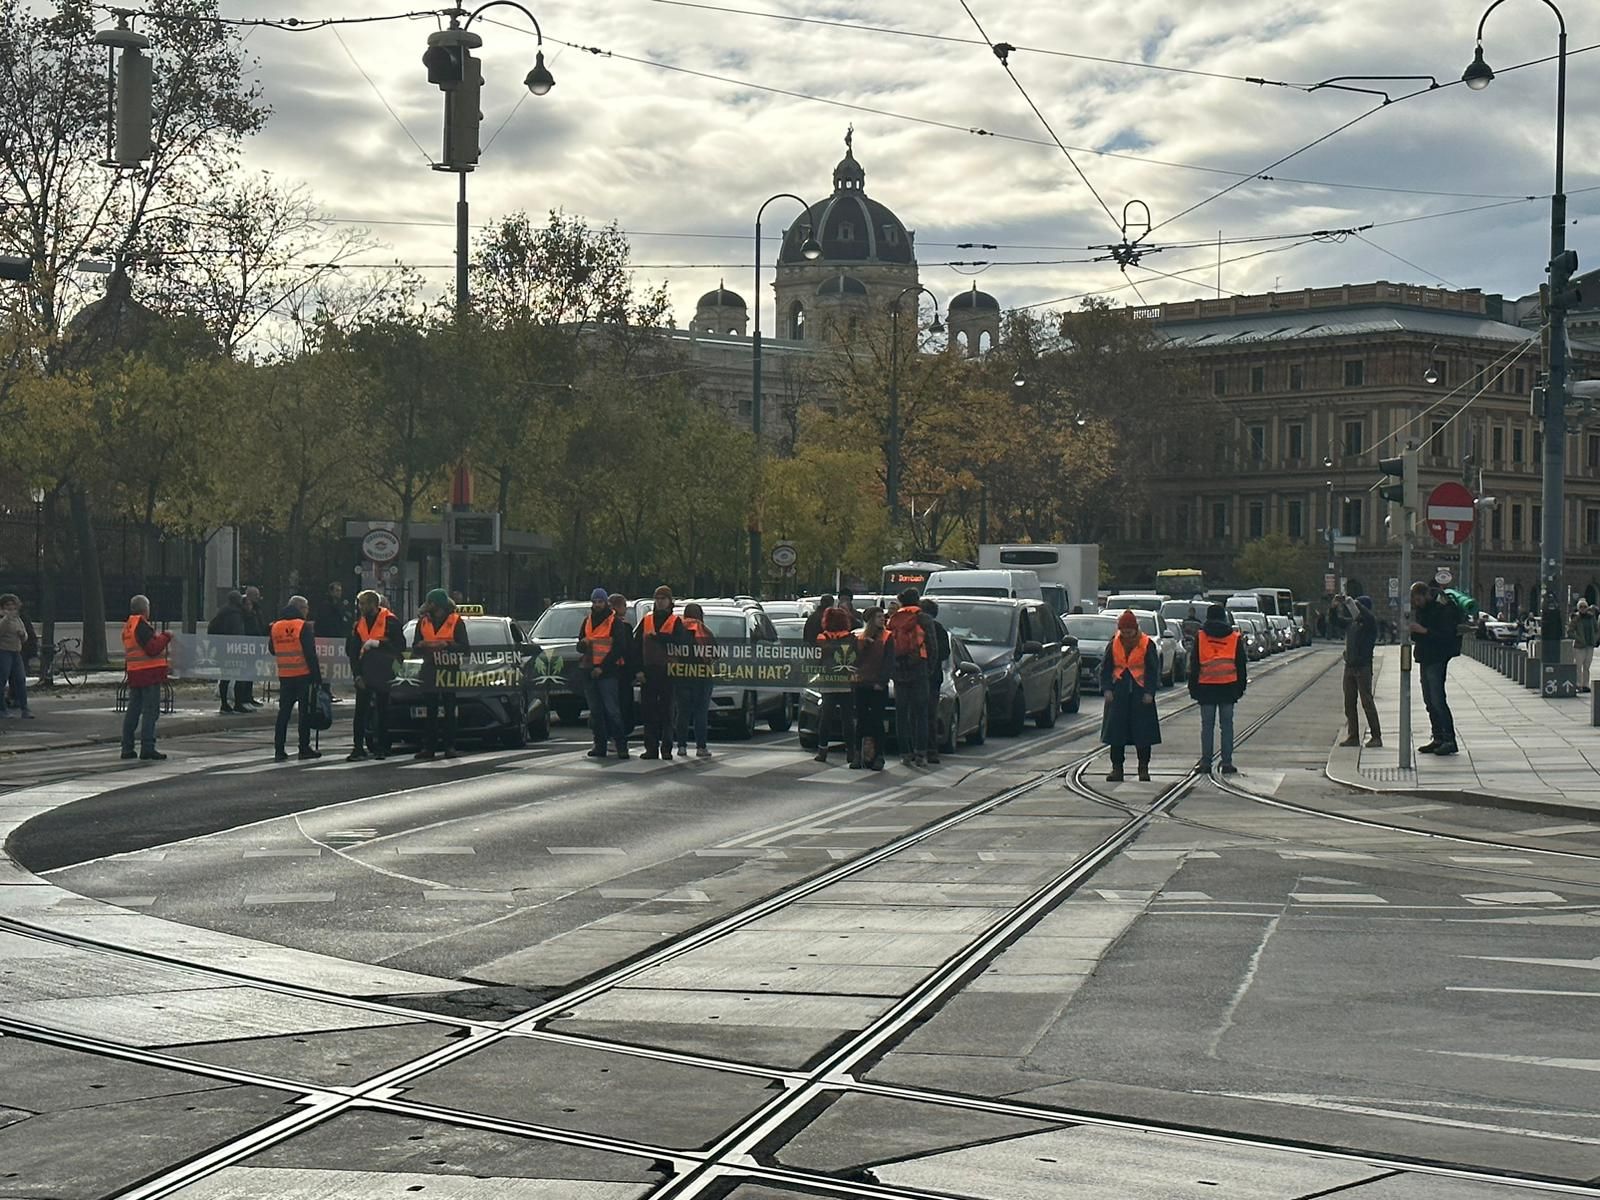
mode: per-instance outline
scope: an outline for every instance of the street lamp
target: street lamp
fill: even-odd
[[[43,487],[36,486],[31,489],[30,496],[35,507],[35,590],[34,603],[38,614],[43,617],[43,555],[42,520],[45,491]]]
[[[1550,329],[1548,377],[1544,395],[1544,408],[1541,583],[1544,597],[1543,638],[1548,642],[1562,637],[1564,533],[1564,472],[1567,384],[1567,356],[1566,301],[1554,295],[1556,280],[1554,268],[1565,252],[1566,196],[1564,190],[1564,139],[1567,62],[1567,28],[1562,12],[1552,0],[1542,0],[1555,15],[1559,27],[1554,189],[1551,200],[1551,236],[1552,300],[1549,313]],[[1473,60],[1461,77],[1471,90],[1482,91],[1495,77],[1483,55],[1483,33],[1488,16],[1505,1],[1494,0],[1480,19]],[[1555,647],[1546,645],[1546,662]]]
[[[938,316],[939,302],[936,296],[923,285],[918,284],[905,287],[890,304],[891,328],[890,377],[888,427],[888,452],[886,494],[891,528],[897,523],[900,476],[900,443],[898,379],[899,345],[898,327],[902,300],[908,295],[925,294],[933,301],[935,315],[928,332],[939,334],[944,332],[944,327]]]
[[[754,294],[752,298],[754,313],[752,366],[752,428],[758,464],[763,452],[764,409],[761,318],[762,308],[762,243],[761,220],[767,206],[780,199],[792,199],[801,205],[801,219],[809,219],[810,207],[805,200],[792,193],[780,192],[770,197],[759,206],[754,223]],[[762,532],[759,519],[754,520],[749,531],[750,559],[750,587],[752,595],[759,596],[762,573]],[[814,235],[814,229],[808,220],[802,227],[803,235],[800,253],[808,262],[822,258],[822,247]]]
[[[488,10],[500,6],[514,7],[532,22],[538,45],[535,64],[524,78],[524,84],[533,95],[543,96],[553,88],[555,82],[543,59],[541,27],[531,11],[516,0],[490,0],[469,14],[462,8],[449,9],[450,27],[428,35],[428,47],[422,58],[430,80],[446,95],[442,161],[433,164],[433,170],[458,173],[459,187],[456,214],[456,315],[458,324],[464,324],[470,307],[468,271],[469,228],[466,177],[476,167],[481,151],[478,141],[481,114],[479,107],[483,79],[480,62],[470,52],[482,46],[482,37],[470,30],[471,23]]]

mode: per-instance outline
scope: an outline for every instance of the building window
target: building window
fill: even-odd
[[[1523,506],[1515,503],[1512,507],[1511,528],[1511,539],[1513,544],[1521,543],[1523,535]]]
[[[841,222],[837,227],[837,235],[840,240],[849,241],[854,239],[854,231],[853,224],[849,222]]]
[[[1140,516],[1139,527],[1139,539],[1146,543],[1152,542],[1155,536],[1154,529],[1154,518],[1152,513],[1146,512]]]
[[[1344,364],[1344,387],[1359,387],[1364,385],[1364,362],[1360,360],[1347,360]]]
[[[1187,544],[1190,539],[1190,510],[1187,504],[1179,505],[1174,514],[1174,528],[1177,541]]]
[[[1248,535],[1251,540],[1260,539],[1265,536],[1265,505],[1263,501],[1255,500],[1249,502],[1248,509]]]
[[[1220,541],[1225,540],[1228,536],[1228,505],[1226,501],[1213,502],[1211,510],[1213,539]]]
[[[1266,459],[1267,426],[1260,424],[1249,425],[1247,430],[1250,461],[1257,463],[1263,463]]]
[[[1286,438],[1287,448],[1286,457],[1292,461],[1298,461],[1304,457],[1304,426],[1298,423],[1288,425]]]
[[[1250,392],[1255,393],[1265,392],[1265,366],[1253,366],[1250,370]]]
[[[1600,508],[1590,507],[1585,509],[1585,542],[1590,545],[1600,544]]]
[[[1429,442],[1429,453],[1436,457],[1448,457],[1448,450],[1446,439],[1447,424],[1445,420],[1436,418],[1431,422]]]
[[[1590,434],[1587,438],[1586,448],[1587,466],[1592,469],[1600,468],[1600,435]]]
[[[1435,382],[1441,385],[1447,383],[1447,363],[1443,360],[1434,360],[1432,363],[1432,370],[1437,377]]]
[[[1535,542],[1541,541],[1543,534],[1543,524],[1542,520],[1543,510],[1541,505],[1533,505],[1531,511],[1529,534],[1529,540]]]
[[[1503,511],[1498,507],[1491,509],[1490,522],[1490,537],[1492,541],[1498,542],[1503,539]]]
[[[885,224],[882,228],[883,230],[884,240],[887,245],[896,245],[898,242],[898,232],[895,226],[891,224]]]
[[[1293,391],[1299,391],[1304,389],[1305,376],[1304,365],[1294,364],[1289,367],[1289,389]]]
[[[1511,461],[1515,464],[1524,463],[1525,438],[1523,429],[1515,427],[1512,431],[1511,448]]]
[[[1218,369],[1213,371],[1213,394],[1220,396],[1226,394],[1226,370]]]
[[[1362,420],[1346,420],[1343,424],[1343,454],[1347,457],[1359,457],[1364,451],[1364,429]]]
[[[1287,501],[1285,511],[1287,537],[1297,540],[1304,537],[1304,508],[1303,501],[1296,499]]]
[[[1505,431],[1503,427],[1493,427],[1491,431],[1491,461],[1497,463],[1504,460],[1504,435]]]
[[[1359,538],[1363,536],[1363,501],[1358,498],[1345,498],[1343,506],[1343,514],[1340,532],[1343,536]]]
[[[1519,367],[1514,369],[1514,389],[1516,394],[1520,395],[1524,395],[1528,394],[1526,379],[1526,373],[1524,368]]]

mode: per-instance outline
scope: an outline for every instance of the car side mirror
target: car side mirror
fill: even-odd
[[[969,678],[976,677],[981,677],[983,671],[976,664],[963,662],[959,664],[955,667],[955,675]]]
[[[1063,644],[1069,648],[1077,648],[1079,644],[1078,640],[1074,635],[1066,634],[1063,639]]]
[[[1023,643],[1022,650],[1023,655],[1037,655],[1042,653],[1044,649],[1043,643],[1035,640],[1031,640]]]

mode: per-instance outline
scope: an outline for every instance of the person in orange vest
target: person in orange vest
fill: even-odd
[[[712,756],[707,744],[709,710],[714,686],[711,678],[676,680],[674,691],[678,752],[679,758],[688,758],[687,737],[692,727],[696,741],[696,757],[707,758]],[[692,602],[684,607],[683,620],[693,638],[695,662],[708,668],[714,664],[716,640],[706,623],[702,606]]]
[[[1216,727],[1219,717],[1221,729],[1221,773],[1228,776],[1238,772],[1233,762],[1234,736],[1234,706],[1245,692],[1247,684],[1247,651],[1239,631],[1227,621],[1227,609],[1218,603],[1207,607],[1205,621],[1195,634],[1195,660],[1189,672],[1188,691],[1200,706],[1202,751],[1196,769],[1209,773],[1212,767]]]
[[[156,632],[150,620],[150,601],[145,595],[134,595],[129,602],[130,613],[122,629],[128,699],[122,727],[121,759],[164,760],[167,756],[156,749],[156,725],[160,713],[162,686],[168,678],[168,665],[165,656],[173,635],[167,632]],[[136,729],[139,737],[140,749],[136,756],[134,745]]]
[[[930,662],[936,662],[938,653],[937,631],[932,620],[920,606],[921,595],[916,588],[908,588],[899,595],[899,605],[889,616],[887,627],[892,636],[895,656],[894,673],[896,738],[904,766],[918,766],[927,764],[929,749]]]
[[[674,722],[672,685],[668,673],[666,647],[670,644],[687,644],[693,641],[693,635],[674,611],[674,599],[670,588],[663,585],[655,590],[653,610],[642,618],[635,634],[635,660],[640,664],[642,675],[641,698],[645,750],[641,757],[646,760],[671,759]]]
[[[820,763],[827,763],[830,748],[830,728],[837,722],[849,765],[855,766],[858,761],[854,697],[846,691],[826,691],[821,694],[818,728],[818,747],[813,759]],[[815,640],[827,655],[828,647],[855,640],[850,611],[835,605],[824,610]]]
[[[453,650],[466,651],[470,649],[466,625],[448,593],[442,589],[432,589],[427,595],[413,635],[413,646],[431,657],[437,651]],[[444,727],[442,756],[448,759],[457,757],[455,746],[458,716],[456,692],[432,688],[425,693],[426,721],[423,745],[413,756],[418,759],[433,759],[439,747],[439,723],[442,708]]]
[[[1126,747],[1131,744],[1136,748],[1139,780],[1150,781],[1149,766],[1152,747],[1161,741],[1155,698],[1161,675],[1160,652],[1150,637],[1140,630],[1137,617],[1131,610],[1125,610],[1117,620],[1117,634],[1113,637],[1101,664],[1101,688],[1106,697],[1100,741],[1110,747],[1112,769],[1107,778],[1108,782],[1123,782]]]
[[[279,709],[275,725],[274,758],[277,762],[287,761],[286,740],[292,711],[299,706],[298,757],[302,760],[321,758],[320,751],[313,749],[311,743],[311,707],[316,689],[321,686],[320,668],[316,654],[314,627],[307,617],[310,602],[303,596],[292,596],[277,620],[271,624],[269,634],[271,648],[276,662],[279,685]]]
[[[388,755],[387,710],[390,684],[394,677],[394,664],[406,651],[401,620],[385,605],[378,591],[367,589],[357,595],[357,617],[346,640],[346,652],[350,662],[356,691],[353,724],[354,749],[346,761],[359,761],[371,756],[381,759]]]
[[[884,718],[889,684],[894,675],[895,659],[893,640],[885,626],[885,611],[880,607],[871,607],[863,615],[865,624],[857,636],[858,656],[853,694],[854,708],[854,728],[858,741],[851,748],[850,766],[854,768],[881,771],[883,767]]]
[[[622,678],[627,652],[629,630],[626,621],[611,607],[606,589],[598,586],[591,594],[591,609],[580,629],[577,644],[594,746],[586,756],[597,759],[606,758],[608,742],[613,743],[618,757],[628,759],[626,730],[622,723],[619,688],[625,684],[631,688],[631,678]]]

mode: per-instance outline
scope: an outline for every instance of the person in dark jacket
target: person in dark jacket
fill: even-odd
[[[814,760],[826,764],[830,748],[830,731],[834,724],[838,725],[848,762],[855,757],[856,746],[854,697],[845,691],[823,691],[819,706],[818,745]],[[855,641],[849,610],[834,606],[823,611],[820,630],[814,642],[828,655],[829,647]]]
[[[1460,652],[1457,608],[1434,587],[1419,581],[1410,589],[1412,617],[1409,628],[1422,678],[1423,699],[1430,719],[1432,741],[1418,748],[1418,753],[1449,755],[1458,753],[1455,729],[1446,694],[1446,679],[1449,660]]]
[[[889,618],[888,625],[895,652],[894,672],[896,736],[903,763],[908,766],[923,766],[928,759],[930,661],[937,661],[938,648],[937,633],[934,622],[922,609],[917,588],[909,588],[898,595],[899,606]]]
[[[259,587],[247,586],[241,607],[244,615],[244,636],[265,639],[269,637],[270,623]],[[255,698],[253,692],[254,684],[252,680],[237,681],[234,691],[234,708],[251,711],[262,708],[264,704]]]
[[[322,681],[316,652],[314,624],[307,619],[310,604],[304,596],[292,596],[270,629],[271,644],[277,668],[279,685],[279,706],[274,735],[274,757],[277,762],[287,761],[286,742],[288,729],[294,709],[299,708],[298,739],[298,758],[308,760],[321,757],[320,751],[313,749],[311,742],[311,706]]]
[[[610,607],[621,623],[617,628],[617,636],[623,643],[618,660],[618,704],[624,749],[638,723],[634,683],[641,666],[634,658],[634,625],[628,620],[629,605],[626,597],[620,593],[612,593],[607,597]]]
[[[1349,620],[1346,630],[1344,657],[1344,700],[1347,734],[1341,745],[1348,748],[1361,746],[1357,706],[1358,702],[1366,717],[1369,735],[1367,746],[1382,747],[1381,728],[1372,688],[1374,652],[1379,630],[1371,597],[1364,595],[1352,600],[1344,595],[1335,598]]]
[[[818,606],[807,616],[803,628],[802,639],[805,644],[815,644],[822,629],[822,623],[824,615],[828,610],[836,605],[836,597],[829,593],[823,593],[819,598]]]
[[[1101,666],[1101,689],[1106,698],[1100,740],[1110,747],[1112,768],[1107,777],[1108,782],[1123,782],[1126,747],[1131,744],[1136,748],[1139,780],[1148,782],[1151,748],[1162,741],[1155,701],[1161,674],[1160,652],[1151,639],[1140,631],[1137,618],[1131,610],[1125,610],[1117,620],[1117,633],[1108,645]]]
[[[466,622],[456,610],[456,605],[445,590],[436,588],[427,593],[413,636],[413,648],[421,650],[427,657],[424,678],[434,685],[425,692],[426,722],[423,744],[413,757],[426,760],[432,760],[440,748],[440,720],[442,711],[443,729],[442,757],[448,759],[457,757],[455,745],[458,719],[457,697],[454,691],[437,687],[435,655],[471,651]]]
[[[242,594],[237,591],[230,591],[223,605],[211,619],[207,627],[207,635],[239,638],[245,636],[246,628]],[[236,698],[240,696],[243,682],[224,679],[217,684],[221,714],[242,713],[248,711],[242,702],[229,705],[230,688]]]
[[[612,743],[619,758],[627,758],[627,729],[623,726],[619,701],[619,687],[631,687],[631,676],[624,673],[632,633],[626,622],[613,608],[605,587],[596,587],[591,594],[591,609],[580,628],[577,644],[586,702],[590,715],[592,747],[587,756],[604,760]]]
[[[922,597],[921,608],[931,621],[935,636],[929,663],[928,746],[926,761],[930,764],[940,764],[938,728],[939,699],[943,683],[945,665],[951,657],[950,634],[938,619],[939,605],[933,597]]]
[[[676,729],[679,758],[688,758],[687,738],[692,728],[696,745],[696,758],[712,758],[707,742],[709,711],[714,688],[712,678],[683,679],[675,683]],[[709,669],[714,667],[717,641],[708,625],[701,604],[691,602],[684,607],[683,620],[693,637],[695,663]]]
[[[1194,654],[1188,675],[1188,691],[1201,708],[1201,756],[1197,764],[1198,771],[1209,772],[1212,766],[1217,723],[1221,726],[1221,772],[1226,775],[1236,774],[1237,769],[1233,762],[1234,736],[1234,708],[1247,686],[1247,650],[1237,629],[1228,622],[1224,605],[1212,604],[1206,610],[1206,621],[1195,631]]]
[[[864,624],[857,636],[858,663],[854,688],[856,745],[852,749],[850,767],[882,771],[884,764],[883,754],[884,720],[888,685],[894,675],[895,659],[893,640],[885,627],[884,609],[873,607],[863,614]]]
[[[668,674],[668,644],[693,644],[694,635],[674,609],[674,599],[670,588],[663,585],[655,590],[653,609],[642,618],[635,632],[634,642],[635,658],[640,665],[642,675],[641,704],[644,727],[644,760],[671,759],[675,729],[672,684]]]
[[[353,719],[353,749],[346,761],[359,761],[368,757],[385,758],[388,752],[387,715],[390,688],[395,672],[395,664],[406,653],[402,621],[383,602],[381,595],[376,590],[362,590],[357,597],[358,616],[346,640],[346,653],[351,665],[355,689],[355,709]]]
[[[327,638],[342,638],[348,636],[352,621],[349,603],[344,598],[342,584],[333,582],[328,585],[327,592],[319,604],[315,618],[315,623],[320,636]]]

